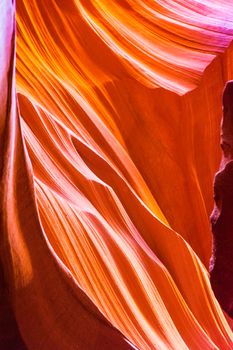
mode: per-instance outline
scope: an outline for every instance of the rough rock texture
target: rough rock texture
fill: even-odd
[[[223,151],[222,159],[220,169],[215,176],[214,183],[214,194],[215,206],[211,215],[211,219],[213,236],[213,252],[210,265],[210,281],[216,297],[222,307],[227,313],[231,317],[233,318],[233,238],[232,234],[233,230],[233,81],[229,81],[226,85],[223,95],[223,117],[221,125],[221,144]]]

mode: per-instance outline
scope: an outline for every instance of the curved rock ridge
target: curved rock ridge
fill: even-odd
[[[209,218],[213,203],[212,182],[220,159],[219,130],[221,115],[221,96],[224,83],[233,76],[232,68],[233,5],[228,1],[181,1],[121,0],[57,1],[17,0],[17,39],[16,86],[15,81],[15,54],[14,3],[10,4],[5,0],[0,15],[6,29],[0,33],[2,61],[0,65],[1,87],[1,203],[1,266],[10,313],[8,337],[0,336],[5,350],[14,340],[29,350],[114,349],[167,350],[232,349],[233,338],[230,326],[232,321],[227,319],[216,300],[209,281],[208,266],[211,253],[211,236]]]
[[[232,16],[233,12],[231,2],[227,1],[177,1],[128,0],[118,1],[96,0],[82,0],[76,2],[81,14],[101,39],[117,54],[133,76],[147,86],[152,87],[159,86],[182,95],[197,86],[204,70],[217,54],[227,48],[232,39],[233,31]]]

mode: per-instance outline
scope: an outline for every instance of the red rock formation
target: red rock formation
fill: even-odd
[[[221,128],[221,144],[223,152],[220,169],[215,176],[214,185],[214,192],[215,206],[211,216],[213,236],[213,253],[211,258],[210,271],[210,278],[212,287],[214,291],[215,295],[223,309],[226,311],[229,316],[233,318],[233,288],[232,284],[233,276],[233,263],[232,256],[233,248],[232,235],[233,225],[232,221],[233,199],[233,142],[233,81],[229,81],[226,85],[223,95],[223,116]]]
[[[23,141],[16,102],[15,79],[15,43],[14,6],[5,4],[4,12],[1,14],[5,30],[9,37],[1,53],[5,51],[6,69],[2,71],[2,94],[3,103],[1,107],[1,152],[1,196],[0,200],[1,216],[1,261],[4,271],[3,276],[4,282],[1,287],[1,294],[5,303],[10,298],[19,329],[28,349],[101,349],[108,349],[112,348],[127,350],[132,349],[131,345],[124,339],[123,335],[108,322],[79,286],[69,271],[54,253],[41,226],[35,198],[31,164]],[[0,310],[6,312],[5,320],[1,322],[1,347],[6,350],[12,348],[24,349],[20,342],[16,325],[9,306],[3,305]],[[9,327],[8,334],[4,336],[4,321]],[[9,292],[8,296],[5,291],[6,287]],[[6,80],[6,71],[8,75]]]
[[[13,313],[23,340],[29,350],[119,349],[132,347],[125,338],[141,350],[157,349],[166,350],[231,349],[233,338],[231,330],[211,288],[207,269],[211,251],[211,235],[209,217],[212,207],[212,180],[220,159],[219,134],[222,90],[225,82],[232,78],[233,5],[228,1],[183,1],[120,0],[60,1],[17,0],[17,88],[19,109],[17,113],[13,60],[9,60],[12,50],[9,44],[12,35],[4,33],[3,51],[12,65],[1,66],[1,77],[5,77],[3,99],[8,98],[9,104],[1,103],[1,135],[5,142],[1,146],[2,162],[1,175],[2,182],[1,201],[3,238],[1,247],[5,281],[9,287]],[[3,17],[4,23],[8,23],[9,18]]]

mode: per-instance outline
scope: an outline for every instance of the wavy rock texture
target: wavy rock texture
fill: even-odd
[[[14,337],[29,350],[114,349],[166,350],[171,349],[231,349],[233,342],[231,329],[210,287],[208,269],[211,247],[209,216],[213,205],[212,194],[212,181],[220,159],[219,140],[219,126],[221,115],[221,94],[225,81],[233,76],[232,54],[233,22],[233,6],[230,1],[178,1],[127,0],[60,1],[17,0],[17,86],[19,111],[16,104],[14,67],[14,4],[2,0],[0,16],[5,30],[1,31],[1,62],[0,66],[1,86],[1,212],[1,259],[6,299],[10,296],[13,311],[9,313],[9,337],[2,332],[1,339],[5,350]]]

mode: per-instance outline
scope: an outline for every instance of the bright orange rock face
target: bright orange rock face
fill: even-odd
[[[224,83],[233,76],[232,51],[231,43],[233,36],[233,4],[228,0],[185,1],[119,0],[59,1],[17,0],[17,71],[15,84],[15,52],[14,1],[3,0],[0,5],[1,29],[0,94],[1,210],[1,262],[4,284],[1,308],[8,311],[7,333],[1,329],[1,348],[7,350],[16,340],[22,349],[35,350],[105,350],[109,349],[174,350],[232,349],[233,337],[230,327],[210,287],[208,267],[211,250],[211,235],[209,217],[213,204],[212,182],[220,159],[219,137],[221,113],[221,96]]]

